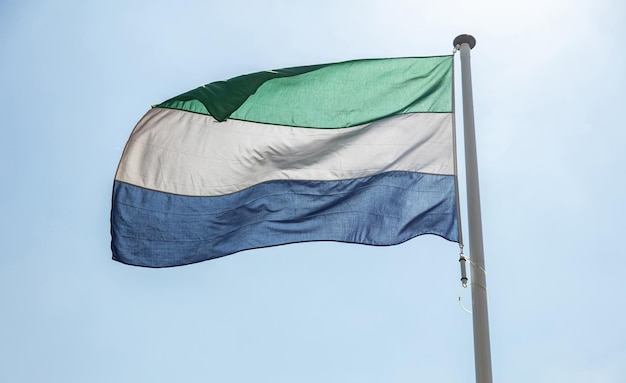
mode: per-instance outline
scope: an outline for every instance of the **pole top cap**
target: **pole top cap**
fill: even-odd
[[[462,45],[463,43],[467,43],[472,50],[476,44],[476,39],[472,36],[467,34],[463,34],[456,37],[453,42],[453,46],[456,47]]]

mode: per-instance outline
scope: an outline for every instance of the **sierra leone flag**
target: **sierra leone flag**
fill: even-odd
[[[453,119],[453,56],[413,58],[371,59],[259,72],[205,85],[157,105],[147,112],[134,129],[124,150],[114,181],[111,227],[113,259],[127,264],[156,267],[184,265],[223,256],[244,250],[303,241],[336,241],[375,245],[399,244],[421,234],[432,234],[458,242],[458,228]]]

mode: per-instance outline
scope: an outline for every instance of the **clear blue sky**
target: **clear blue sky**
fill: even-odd
[[[4,0],[0,5],[0,102],[2,138],[0,142],[0,382],[328,382],[474,382],[471,317],[459,307],[458,246],[437,237],[421,237],[399,246],[382,248],[330,243],[301,244],[251,251],[185,267],[155,270],[125,266],[110,260],[109,216],[113,176],[127,138],[136,122],[154,104],[205,83],[259,70],[373,57],[450,54],[455,35],[471,32],[479,41],[472,53],[473,78],[495,382],[623,383],[626,379],[624,244],[626,133],[624,118],[626,7],[621,0],[438,1],[433,5],[410,0],[328,1],[30,1]],[[462,291],[463,302],[469,305],[469,291]]]

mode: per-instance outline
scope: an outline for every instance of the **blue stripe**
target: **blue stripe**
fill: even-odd
[[[389,172],[374,176],[342,181],[274,181],[266,182],[236,193],[215,197],[197,197],[174,195],[146,189],[115,181],[111,219],[113,259],[127,264],[151,267],[165,267],[189,264],[227,255],[244,250],[305,241],[335,241],[373,245],[389,245],[398,244],[422,234],[434,234],[457,243],[458,231],[454,177],[410,172]]]

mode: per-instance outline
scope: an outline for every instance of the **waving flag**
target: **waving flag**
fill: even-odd
[[[152,267],[176,266],[212,259],[244,250],[297,242],[326,240],[375,245],[394,245],[423,234],[434,234],[456,242],[458,235],[454,148],[452,78],[453,56],[361,60],[259,72],[205,85],[155,106],[140,120],[129,138],[115,177],[111,221],[113,259],[128,264]]]

